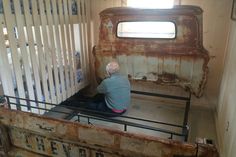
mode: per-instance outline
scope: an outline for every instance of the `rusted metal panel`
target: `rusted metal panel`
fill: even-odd
[[[100,80],[105,77],[105,71],[104,73],[105,66],[110,60],[115,59],[121,64],[121,73],[128,76],[130,79],[135,80],[150,81],[158,84],[171,85],[177,85],[189,90],[198,97],[202,96],[204,87],[206,83],[207,77],[209,56],[207,51],[203,48],[202,33],[202,12],[201,8],[194,6],[179,6],[172,9],[146,9],[124,8],[112,8],[104,10],[100,13],[101,21],[99,39],[99,43],[94,50],[95,58],[95,67],[97,79]],[[124,21],[169,21],[174,23],[176,28],[176,37],[173,39],[162,39],[129,38],[121,38],[117,36],[117,25]]]
[[[148,157],[219,157],[215,147],[210,145],[200,145],[165,139],[150,136],[146,136],[139,134],[133,134],[125,132],[112,130],[105,128],[101,128],[93,126],[61,120],[49,118],[19,111],[14,111],[2,108],[0,110],[0,118],[1,126],[8,130],[8,135],[10,136],[11,148],[7,154],[10,156],[20,156],[25,157],[36,156],[40,157],[43,156],[78,157],[76,156],[85,157],[132,157],[134,156],[141,157],[145,156]]]
[[[10,145],[9,138],[6,127],[0,123],[0,157],[4,156],[4,157],[8,154],[7,153],[10,149]]]

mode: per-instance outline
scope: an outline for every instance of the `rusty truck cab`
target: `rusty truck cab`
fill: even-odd
[[[99,43],[94,50],[96,61],[95,65],[96,75],[98,80],[102,79],[106,76],[104,70],[106,64],[111,60],[117,60],[121,66],[121,73],[129,77],[130,80],[150,81],[156,84],[159,84],[180,86],[188,90],[198,97],[202,96],[203,91],[206,81],[207,73],[208,69],[207,66],[209,59],[208,52],[203,48],[202,29],[202,9],[195,6],[177,6],[172,9],[148,9],[126,8],[111,8],[105,10],[100,13],[101,21],[99,36]],[[160,31],[164,28],[165,28],[163,32]]]

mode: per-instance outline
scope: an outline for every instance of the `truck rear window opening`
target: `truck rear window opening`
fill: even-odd
[[[133,22],[120,22],[117,27],[117,36],[123,38],[149,38],[172,39],[176,37],[176,28],[174,23],[172,22],[154,21],[137,21]]]

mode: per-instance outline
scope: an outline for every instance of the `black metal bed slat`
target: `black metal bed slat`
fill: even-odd
[[[183,126],[184,126],[182,130],[182,133],[186,135],[184,140],[187,141],[188,139],[189,128],[188,123],[188,118],[191,102],[191,93],[190,91],[188,97],[179,96],[171,95],[162,94],[156,93],[151,93],[147,92],[139,91],[132,90],[131,93],[145,95],[149,96],[153,96],[165,98],[179,100],[185,101],[185,108],[184,115]]]
[[[92,114],[97,115],[97,116],[102,114],[104,115],[118,117],[130,119],[143,121],[147,122],[160,124],[165,125],[176,127],[185,128],[185,126],[178,125],[169,123],[167,123],[159,121],[155,121],[147,119],[145,119],[134,117],[127,116],[121,115],[117,116],[116,114],[108,113],[97,111],[86,109],[78,107],[67,106],[65,105],[59,105],[62,107],[71,108],[69,109],[79,110],[79,111],[88,113]],[[17,98],[12,96],[8,96],[4,95],[6,98],[7,96],[7,100],[8,102],[10,97],[11,98],[18,100],[23,100],[39,103],[41,103],[53,106],[57,106],[56,104],[44,102],[42,101],[31,100],[23,98]],[[34,107],[31,106],[31,108],[36,108],[44,110],[44,108]],[[17,103],[14,104],[17,105],[24,106],[24,105]],[[11,104],[13,104],[12,102]],[[47,110],[46,108],[45,110]]]
[[[120,120],[107,118],[103,116],[100,116],[96,115],[98,116],[84,115],[79,115],[79,117],[83,117],[87,118],[88,122],[88,124],[91,124],[90,119],[101,120],[108,122],[111,122],[119,124],[123,124],[124,126],[124,131],[127,131],[127,126],[130,126],[140,128],[156,131],[169,134],[170,134],[172,138],[174,136],[172,135],[180,136],[184,136],[182,137],[186,136],[183,134],[177,133],[162,129],[153,127],[146,125],[139,124],[131,122],[124,121]],[[72,117],[76,114],[74,113],[69,113],[61,111],[52,111],[55,112],[66,114],[68,114],[68,117]],[[38,107],[33,107],[31,108],[41,109],[47,111],[51,111],[50,109],[46,109]],[[25,105],[21,104],[20,106],[28,107],[26,106],[28,105]],[[11,104],[20,105],[16,103],[11,103],[13,102],[9,103]],[[66,118],[64,118],[68,120],[70,119]]]
[[[107,115],[111,116],[112,114],[90,110],[77,107],[70,107],[68,108],[74,110],[74,112],[67,112],[49,109],[31,106],[31,108],[35,108],[41,110],[43,110],[49,112],[55,112],[67,115],[65,119],[69,120],[77,115],[78,121],[79,123],[80,121],[80,117],[84,117],[87,118],[88,124],[91,124],[91,119],[114,123],[119,124],[124,126],[124,131],[127,131],[127,126],[134,127],[149,130],[156,131],[162,133],[164,133],[171,136],[168,138],[172,139],[174,135],[183,138],[186,142],[187,140],[188,134],[188,130],[189,130],[187,125],[182,126],[180,125],[173,124],[162,122],[144,119],[140,118],[126,116],[120,115],[122,116],[113,115],[117,117],[126,119],[126,120],[122,120],[110,118],[101,115]],[[164,125],[179,128],[183,130],[182,133],[180,133],[168,130],[155,127],[138,123],[126,121],[129,119],[133,120],[137,120],[140,122],[146,122]],[[10,102],[10,97],[11,99],[20,100],[25,100],[31,102],[41,103],[53,106],[54,107],[58,106],[63,107],[67,107],[69,106],[62,105],[58,105],[50,103],[39,101],[20,98],[4,95],[4,97],[6,97],[8,103],[9,109],[11,104],[14,104],[18,106],[22,106],[29,107],[26,105]]]
[[[179,100],[183,100],[188,101],[189,99],[189,97],[185,97],[179,96],[169,95],[156,93],[152,93],[148,92],[138,91],[132,90],[131,93],[145,95],[150,96],[154,96],[166,98]]]

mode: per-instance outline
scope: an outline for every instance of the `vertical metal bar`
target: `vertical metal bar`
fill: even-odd
[[[186,100],[186,104],[184,117],[183,125],[186,126],[188,122],[188,116],[190,108],[191,94],[190,92],[187,102]]]
[[[77,118],[78,116],[78,122],[80,122],[80,117],[78,113]]]
[[[184,127],[182,131],[185,136],[185,141],[187,141],[188,136],[187,138],[188,132],[187,126],[188,122],[188,117],[190,108],[191,94],[190,92],[189,95],[187,102],[186,100],[186,104],[185,111],[183,125]]]
[[[124,131],[127,131],[127,126],[128,125],[124,124]]]
[[[184,136],[185,134],[184,138],[185,137],[184,141],[187,142],[189,133],[189,127],[187,126],[185,126],[185,131],[184,134],[185,132]]]
[[[10,102],[10,100],[8,96],[5,96],[7,100],[8,108],[11,109]]]

